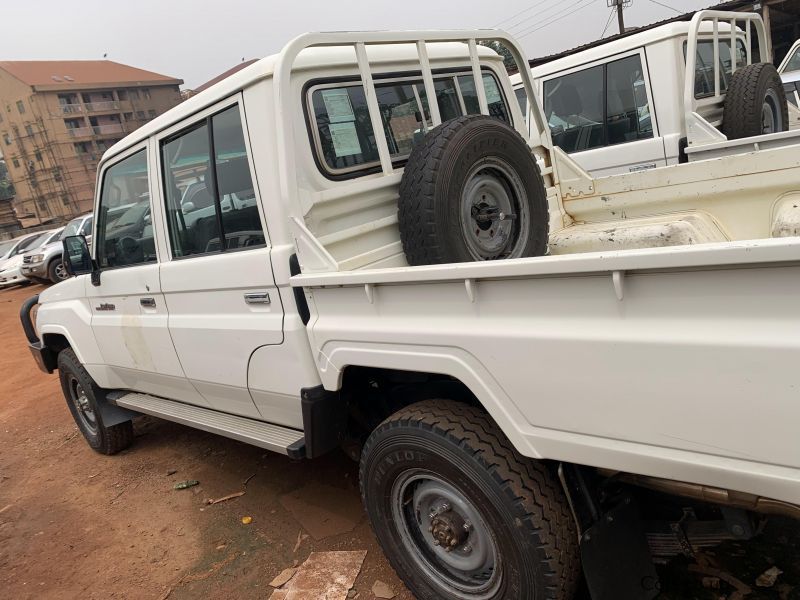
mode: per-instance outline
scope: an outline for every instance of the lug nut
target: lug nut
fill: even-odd
[[[465,552],[468,553],[472,551],[472,546],[468,544],[461,549]]]
[[[440,514],[442,512],[446,512],[450,510],[450,504],[446,502],[445,502],[440,506],[439,510]]]
[[[439,546],[440,544],[439,540],[434,538],[433,543],[435,546]]]
[[[470,531],[472,528],[472,524],[469,520],[465,521],[463,525],[463,529],[466,531]]]

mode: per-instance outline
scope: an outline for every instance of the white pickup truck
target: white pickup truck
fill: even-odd
[[[517,64],[527,64],[515,41],[499,31],[308,34],[158,117],[107,151],[99,167],[92,251],[80,236],[63,240],[71,277],[26,302],[20,314],[32,352],[43,371],[58,371],[68,406],[90,446],[110,455],[133,443],[133,417],[144,412],[299,458],[313,458],[341,446],[359,460],[363,502],[382,548],[404,582],[418,598],[571,598],[582,567],[594,599],[651,598],[658,589],[632,492],[641,486],[719,505],[731,535],[745,536],[752,513],[800,516],[800,445],[797,438],[798,402],[800,239],[787,238],[545,256],[548,225],[564,223],[566,201],[585,172],[552,144],[541,110],[526,124],[500,56],[475,42],[494,39],[509,47]],[[724,214],[730,187],[757,188],[745,174],[729,183],[694,189],[695,203],[710,197]],[[135,202],[148,209],[150,218],[134,230],[107,218],[109,207]],[[666,203],[674,188],[684,209],[696,169],[666,176],[658,192]],[[800,189],[800,169],[793,154],[793,178],[784,191]],[[775,163],[776,150],[756,152],[751,161]],[[522,76],[532,106],[539,107],[529,74]],[[715,172],[712,161],[702,169],[705,180]],[[635,182],[619,183],[621,197]]]

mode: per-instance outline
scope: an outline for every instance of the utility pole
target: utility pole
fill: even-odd
[[[631,4],[632,0],[607,0],[607,6],[612,7],[616,7],[617,16],[619,29],[619,34],[624,33],[625,29],[624,22],[623,10]]]

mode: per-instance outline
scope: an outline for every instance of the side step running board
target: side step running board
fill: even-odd
[[[109,402],[118,406],[220,435],[286,455],[292,458],[305,458],[305,441],[304,432],[243,417],[232,415],[201,407],[139,393],[112,392],[106,396]]]

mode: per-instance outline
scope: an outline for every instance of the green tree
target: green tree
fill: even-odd
[[[493,40],[491,41],[481,41],[479,44],[492,49],[500,55],[503,59],[504,64],[508,70],[517,70],[517,66],[512,54],[508,48],[498,41]]]

